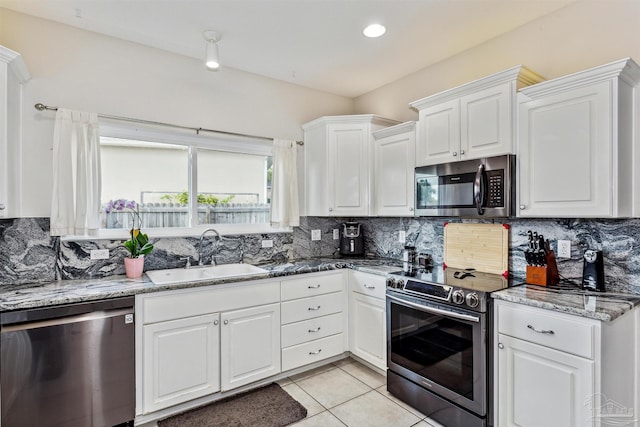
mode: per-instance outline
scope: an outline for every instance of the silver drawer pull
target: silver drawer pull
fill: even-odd
[[[320,284],[315,284],[317,285],[310,285],[309,284],[308,289],[316,289],[320,288]]]
[[[528,328],[535,332],[545,334],[554,335],[554,331],[552,330],[539,330],[535,328],[535,327],[531,325],[527,325]]]
[[[319,332],[321,328],[319,327],[315,328],[317,329],[309,329],[308,332],[311,333]]]
[[[321,350],[320,348],[319,350],[311,352],[309,352],[309,355],[315,355],[320,354]]]
[[[375,289],[375,285],[372,285],[364,284],[364,287],[367,289]]]
[[[308,310],[311,311],[315,311],[319,310],[321,306],[319,305],[315,307],[309,307]]]

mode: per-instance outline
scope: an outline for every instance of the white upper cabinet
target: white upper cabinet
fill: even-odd
[[[636,132],[638,98],[637,87],[640,80],[640,68],[629,58],[522,89],[519,98],[519,144],[517,155],[519,217],[626,217],[640,214],[640,180],[638,164],[640,157]]]
[[[377,131],[373,133],[374,141],[375,174],[374,183],[374,199],[372,216],[413,216],[414,206],[414,180],[415,158],[415,121],[401,124]]]
[[[399,122],[373,115],[355,115],[351,116],[333,116],[323,117],[303,125],[305,145],[304,144],[305,196],[306,216],[368,216],[373,198],[374,167],[373,150],[373,132],[386,127],[398,124]]]
[[[515,114],[517,89],[542,81],[541,77],[523,66],[517,66],[507,70],[419,100],[409,104],[418,110],[419,114],[416,149],[416,166],[420,166],[513,153],[515,136]]]
[[[20,169],[21,165],[20,158],[20,153],[22,145],[21,137],[22,115],[22,84],[30,80],[30,75],[20,54],[0,45],[0,218],[18,217],[20,213]]]

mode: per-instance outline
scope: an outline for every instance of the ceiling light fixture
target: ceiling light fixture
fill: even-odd
[[[386,29],[383,25],[377,24],[371,24],[364,28],[363,33],[366,37],[373,38],[379,37],[383,35],[386,31]]]
[[[205,64],[207,69],[211,71],[217,71],[220,67],[219,56],[218,43],[221,39],[221,35],[217,32],[212,30],[207,30],[203,32],[203,36],[206,42],[205,57]]]

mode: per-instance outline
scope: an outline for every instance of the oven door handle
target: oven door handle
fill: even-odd
[[[396,297],[387,294],[387,298],[400,303],[411,307],[421,311],[429,313],[442,315],[450,317],[461,320],[472,321],[470,322],[480,323],[480,318],[479,317],[457,312],[431,307],[425,306],[418,304]]]

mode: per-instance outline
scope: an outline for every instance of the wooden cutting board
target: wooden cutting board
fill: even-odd
[[[446,267],[465,269],[472,268],[482,272],[497,274],[503,274],[508,273],[509,229],[509,224],[479,224],[457,223],[446,223],[444,227],[444,263]]]

